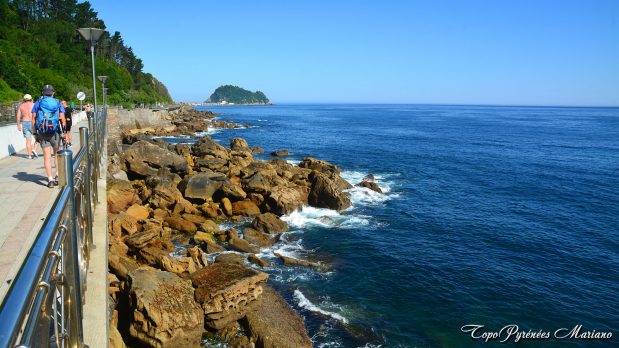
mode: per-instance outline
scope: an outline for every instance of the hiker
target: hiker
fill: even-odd
[[[66,126],[64,129],[65,132],[65,136],[64,140],[68,146],[72,146],[72,136],[71,132],[72,122],[72,117],[73,107],[68,107],[66,101],[63,100],[61,103],[63,107],[65,110],[65,116]]]
[[[17,130],[22,132],[24,137],[26,140],[26,150],[29,159],[38,157],[37,153],[32,149],[33,131],[33,119],[31,111],[33,107],[32,95],[26,93],[23,97],[23,102],[19,107],[16,114]]]
[[[35,120],[35,127],[43,152],[45,169],[48,179],[48,184],[47,186],[51,188],[58,185],[58,162],[57,155],[58,149],[61,143],[61,137],[62,129],[66,126],[64,114],[65,110],[59,100],[54,98],[55,92],[54,88],[50,85],[45,85],[41,90],[42,97],[34,103],[32,110],[32,115]],[[54,154],[55,168],[57,170],[52,178],[51,152],[53,147]]]

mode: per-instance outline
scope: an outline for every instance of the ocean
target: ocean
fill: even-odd
[[[220,118],[253,126],[248,129],[208,131],[213,138],[227,146],[232,137],[244,137],[251,146],[262,146],[267,152],[259,158],[270,159],[269,152],[286,148],[292,154],[286,159],[295,163],[308,156],[326,160],[342,168],[344,178],[355,184],[368,174],[374,175],[384,194],[358,188],[349,191],[354,207],[342,212],[307,207],[282,218],[292,227],[280,243],[260,255],[275,263],[264,271],[270,274],[270,282],[303,317],[316,347],[499,347],[507,331],[494,338],[491,334],[509,325],[517,325],[519,330],[537,338],[520,337],[519,347],[617,347],[619,331],[619,108],[515,107],[406,105],[279,105],[257,107],[236,106],[200,108],[218,113]],[[328,271],[284,267],[271,255],[274,250],[286,255],[323,262],[329,266]],[[612,339],[554,339],[556,329],[571,329],[582,324],[582,331],[612,332]],[[462,332],[466,325],[485,325],[474,332]],[[514,345],[516,334],[507,339],[507,346]]]

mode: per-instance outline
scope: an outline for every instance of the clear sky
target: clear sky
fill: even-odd
[[[619,0],[521,0],[515,1],[487,0],[405,0],[399,1],[329,0],[297,1],[291,0],[161,1],[93,0],[92,4],[111,32],[120,31],[125,41],[144,62],[145,71],[150,72],[166,84],[176,101],[204,101],[219,84],[234,84],[252,90],[262,90],[274,103],[303,102],[495,104],[526,105],[619,105]]]

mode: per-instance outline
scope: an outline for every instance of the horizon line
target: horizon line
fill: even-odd
[[[376,102],[372,103],[364,102],[286,102],[276,103],[271,100],[272,106],[283,105],[300,105],[304,104],[317,105],[406,105],[429,106],[469,106],[492,107],[542,107],[553,108],[551,107],[560,108],[619,108],[619,104],[615,105],[563,105],[541,104],[489,104],[469,103],[471,104],[463,103],[425,103],[403,102]],[[243,106],[250,106],[252,105],[237,104],[235,105],[221,105],[226,107]],[[202,102],[178,101],[178,103],[191,103],[202,104]],[[210,105],[214,107],[218,105]]]

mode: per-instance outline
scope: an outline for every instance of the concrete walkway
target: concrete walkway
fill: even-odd
[[[39,159],[28,159],[25,150],[18,151],[16,155],[0,159],[0,298],[1,303],[11,282],[17,273],[59,192],[59,188],[48,188],[45,172],[43,165],[42,150],[38,149]],[[83,121],[72,126],[73,142],[71,149],[76,155],[79,150],[79,127],[88,125]]]

